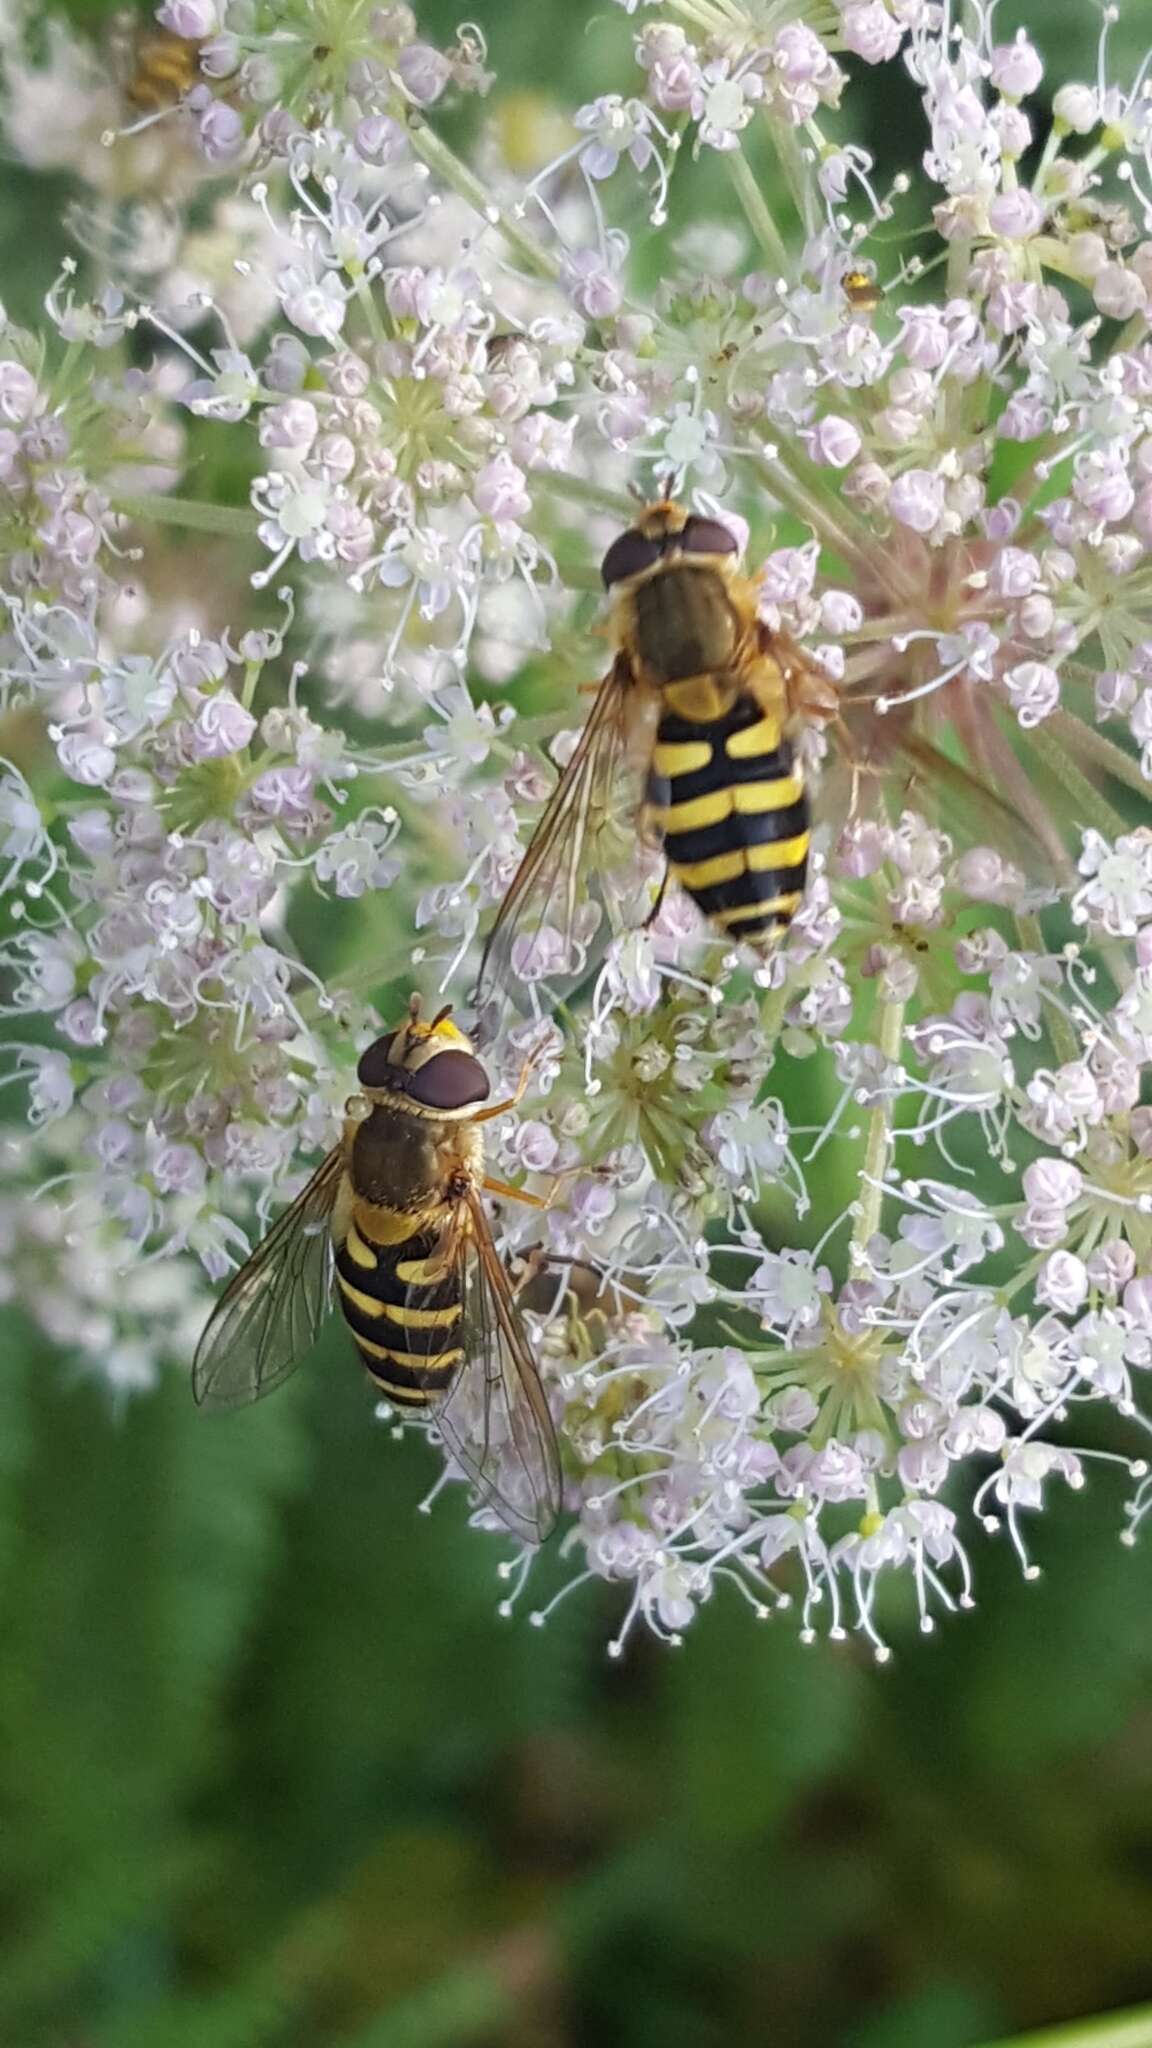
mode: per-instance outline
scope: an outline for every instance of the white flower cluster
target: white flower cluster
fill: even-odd
[[[33,160],[23,109],[58,97],[122,167],[111,197],[86,146],[61,159],[97,193],[115,277],[50,294],[44,339],[0,331],[1,880],[8,905],[0,994],[15,1027],[5,1077],[27,1083],[12,1171],[47,1186],[29,1288],[16,1202],[0,1254],[10,1290],[73,1344],[101,1258],[117,1260],[139,1360],[156,1260],[189,1250],[215,1280],[242,1256],[245,1201],[266,1221],[330,1135],[376,1011],[314,971],[289,935],[308,890],[368,911],[385,890],[428,997],[471,987],[478,933],[502,898],[581,719],[579,688],[606,665],[588,598],[602,546],[667,479],[746,544],[764,626],[791,634],[840,692],[837,722],[802,739],[816,789],[816,871],[786,940],[762,967],[724,947],[675,888],[648,919],[661,861],[621,817],[622,889],[588,890],[575,931],[592,991],[583,1009],[552,1003],[547,947],[535,948],[529,998],[552,1023],[533,1094],[493,1141],[499,1173],[564,1187],[545,1219],[502,1218],[509,1255],[533,1251],[525,1300],[563,1450],[575,1572],[630,1588],[618,1645],[637,1619],[674,1638],[721,1581],[761,1612],[796,1603],[805,1630],[861,1628],[882,1655],[881,1583],[902,1574],[921,1618],[971,1599],[971,1532],[1004,1525],[1030,1571],[1021,1515],[1096,1461],[1132,1476],[1131,1530],[1152,1502],[1140,1451],[1140,1378],[1152,1359],[1152,335],[1152,97],[1111,80],[1107,14],[1095,84],[1062,81],[1038,134],[1041,58],[1026,34],[998,43],[989,9],[904,0],[632,5],[637,77],[575,111],[556,154],[511,169],[494,119],[464,163],[428,116],[442,96],[491,86],[477,31],[438,51],[405,6],[353,10],[322,44],[306,0],[166,0],[158,20],[188,55],[188,78],[141,119],[59,38],[39,69],[10,51],[8,135]],[[921,97],[925,254],[893,267],[892,216],[910,195],[846,135],[846,54],[906,71]],[[246,597],[187,582],[175,604],[149,582],[164,536],[182,526],[245,548]],[[711,152],[732,198],[674,234],[668,188]],[[159,132],[180,138],[159,194],[142,149]],[[409,972],[407,951],[366,964],[365,995]],[[243,478],[250,505],[195,494],[208,473]],[[257,628],[249,615],[284,578],[283,617]],[[1132,1455],[1119,1453],[1088,1407],[1121,1416]],[[514,1071],[527,1027],[484,1057]],[[527,1551],[509,1570],[511,1605],[532,1569]],[[153,1359],[173,1347],[158,1301]],[[86,1327],[113,1328],[116,1290]]]

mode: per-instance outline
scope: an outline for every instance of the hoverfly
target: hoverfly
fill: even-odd
[[[200,41],[181,37],[159,25],[150,25],[134,33],[129,57],[130,74],[125,81],[124,93],[133,106],[149,112],[175,106],[200,79]]]
[[[193,1366],[194,1397],[204,1408],[225,1409],[255,1401],[281,1384],[303,1362],[331,1306],[332,1285],[365,1367],[378,1389],[398,1411],[429,1416],[478,1492],[512,1532],[535,1544],[547,1538],[559,1513],[561,1482],[555,1430],[511,1286],[492,1239],[480,1190],[545,1206],[541,1200],[485,1176],[480,1125],[510,1109],[524,1092],[530,1066],[511,1099],[481,1108],[491,1091],[488,1075],[446,1008],[425,1022],[415,995],[405,1022],[367,1047],[357,1068],[361,1097],[351,1099],[342,1138],[222,1295],[199,1342]]]
[[[570,957],[574,932],[587,900],[587,882],[603,870],[601,835],[605,823],[633,817],[656,831],[671,874],[722,934],[765,953],[786,930],[804,896],[810,838],[808,798],[792,732],[802,719],[828,719],[836,713],[836,693],[788,637],[758,620],[756,585],[737,571],[738,540],[727,526],[664,497],[644,508],[635,525],[613,541],[602,561],[602,578],[613,600],[612,633],[618,652],[601,685],[577,748],[550,799],[488,937],[480,969],[478,1001],[494,988],[511,995],[558,951]]]
[[[868,315],[876,311],[883,301],[883,291],[872,274],[862,267],[854,266],[844,271],[840,279],[842,293],[850,308],[855,312]]]

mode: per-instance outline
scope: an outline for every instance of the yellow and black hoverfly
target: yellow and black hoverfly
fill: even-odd
[[[600,864],[602,825],[631,818],[659,838],[670,872],[722,934],[764,953],[784,933],[804,895],[810,839],[808,798],[794,740],[797,724],[836,715],[836,693],[789,638],[758,619],[756,585],[737,568],[738,542],[729,527],[665,497],[649,505],[603,556],[602,579],[613,600],[612,631],[617,651],[569,764],[548,803],[487,940],[476,993],[481,1003],[493,989],[514,996],[521,981],[534,979],[534,957],[570,957],[573,932]]]
[[[561,1477],[555,1430],[509,1278],[494,1246],[481,1190],[543,1206],[540,1199],[485,1176],[481,1125],[514,1106],[528,1080],[527,1067],[515,1096],[486,1107],[489,1076],[446,1009],[424,1022],[415,996],[405,1022],[370,1045],[358,1061],[359,1097],[351,1098],[341,1140],[227,1288],[206,1326],[192,1366],[194,1397],[204,1408],[227,1409],[255,1401],[281,1384],[306,1357],[336,1295],[368,1374],[396,1410],[429,1416],[479,1493],[516,1535],[538,1544],[550,1534],[560,1509]]]

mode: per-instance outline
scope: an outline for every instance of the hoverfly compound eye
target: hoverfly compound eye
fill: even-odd
[[[375,1040],[361,1055],[357,1069],[357,1078],[361,1087],[368,1089],[382,1089],[394,1084],[397,1072],[390,1059],[397,1032],[391,1032]]]
[[[735,533],[720,521],[692,515],[687,520],[678,540],[679,547],[686,553],[696,555],[723,555],[736,553],[739,545]]]
[[[658,539],[651,539],[634,527],[621,534],[609,548],[602,561],[602,579],[607,588],[641,574],[659,560],[663,552],[663,542]]]
[[[408,1077],[408,1094],[413,1101],[429,1109],[446,1111],[457,1110],[486,1099],[490,1093],[489,1078],[481,1062],[469,1053],[450,1049],[436,1054]]]

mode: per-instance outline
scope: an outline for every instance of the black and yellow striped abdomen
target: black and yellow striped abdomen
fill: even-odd
[[[424,1407],[441,1399],[451,1386],[464,1359],[461,1338],[462,1303],[459,1275],[439,1261],[440,1232],[431,1230],[418,1231],[398,1243],[376,1244],[353,1221],[344,1240],[335,1247],[335,1272],[341,1307],[369,1374],[387,1399],[399,1407]]]
[[[697,905],[726,935],[755,943],[786,930],[802,900],[806,884],[810,838],[809,808],[802,773],[789,740],[751,697],[741,697],[722,720],[702,724],[665,709],[661,716],[653,757],[651,797],[654,818],[662,834],[671,872]]]

